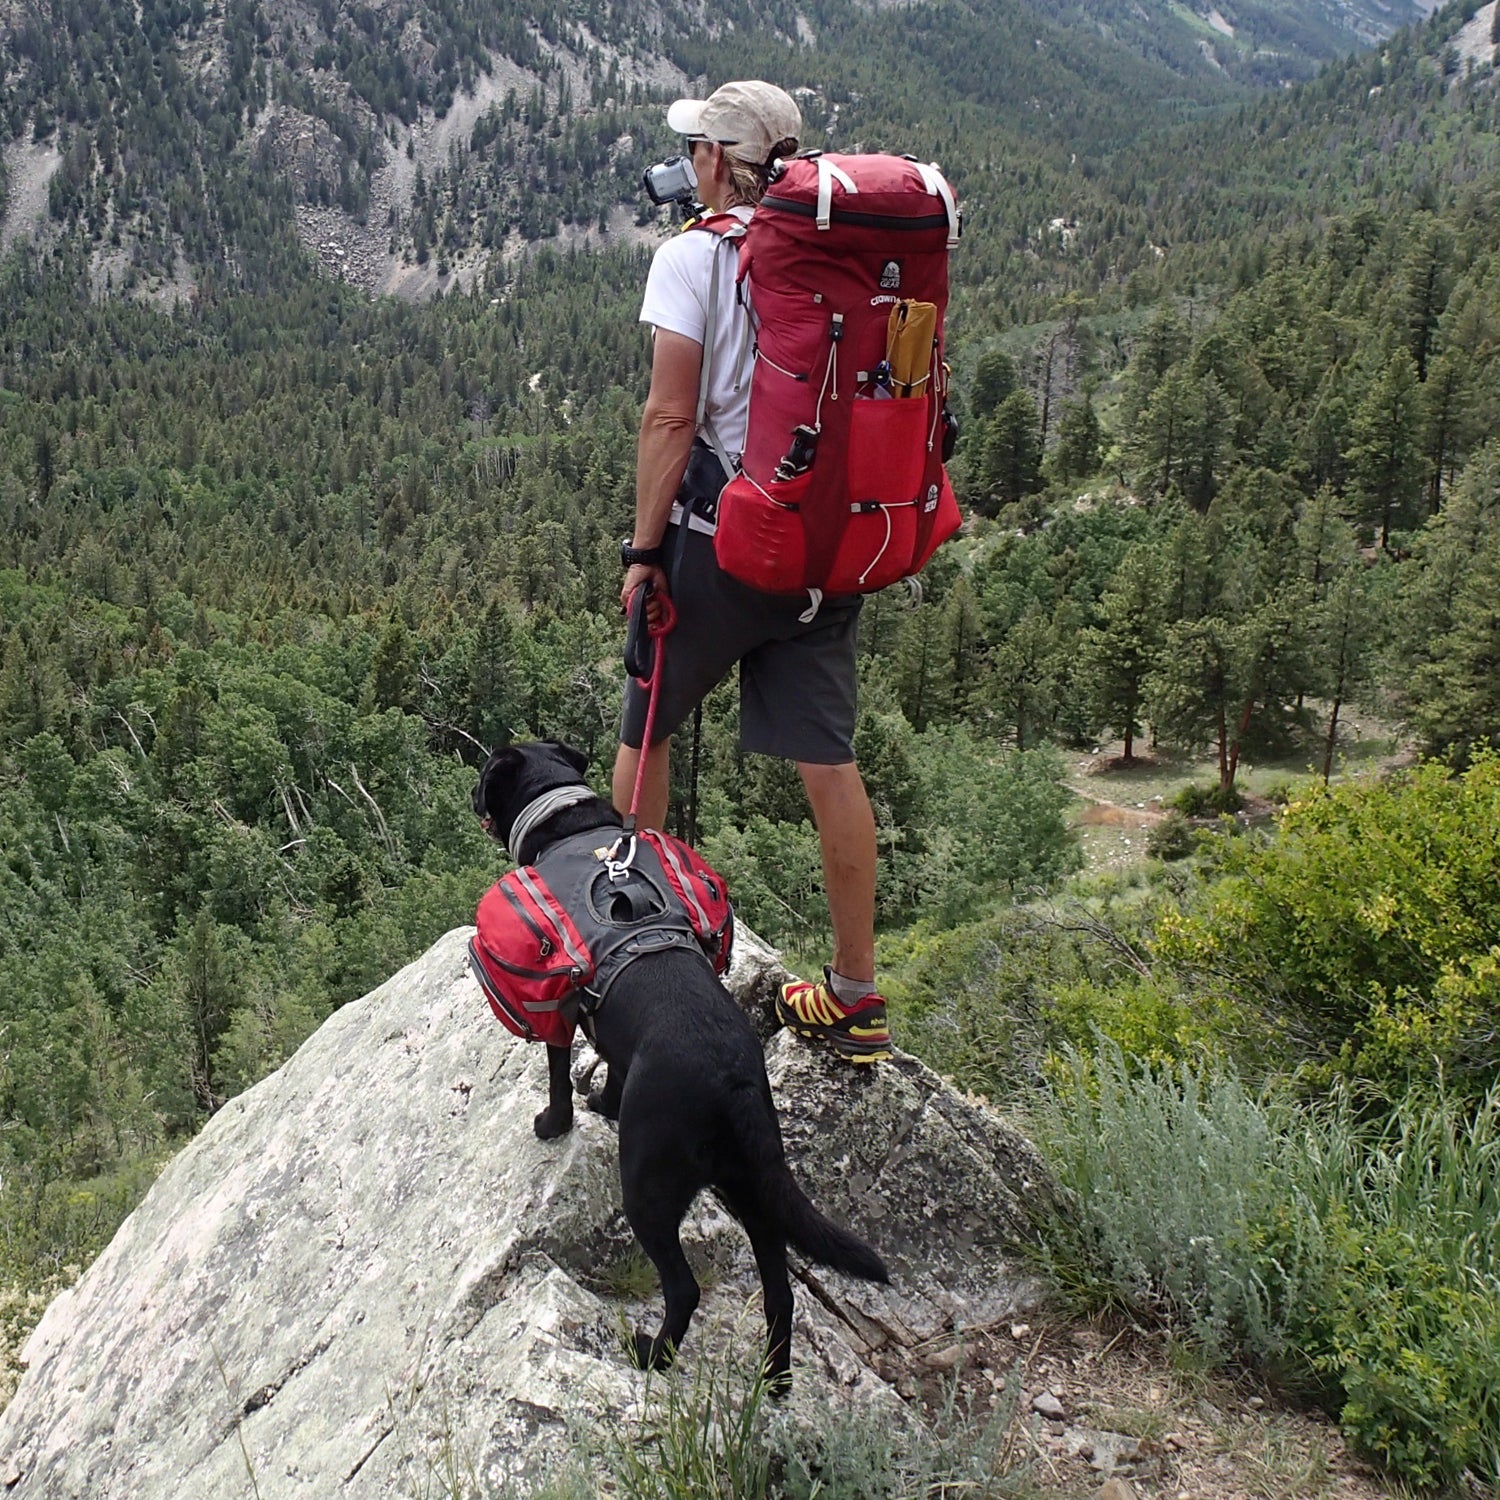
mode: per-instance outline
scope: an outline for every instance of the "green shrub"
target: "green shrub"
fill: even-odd
[[[963,1088],[1000,1100],[1031,1091],[1060,1050],[1091,1047],[1102,1035],[1130,1054],[1162,1061],[1225,1055],[1233,1038],[1248,1030],[1237,1004],[1224,994],[1193,989],[1167,966],[1149,963],[1149,940],[1160,891],[1137,874],[1129,884],[1116,877],[1089,877],[1091,895],[1054,906],[1017,908],[948,932],[914,928],[897,937],[882,938],[877,956],[882,989],[892,1004],[900,1043]]]
[[[963,1088],[995,1098],[1006,1097],[1033,1079],[1046,1045],[1040,1011],[1044,1003],[1043,986],[1051,967],[1047,942],[1037,932],[1035,920],[1023,911],[1006,911],[993,918],[948,931],[911,928],[898,939],[882,940],[878,958],[882,988],[891,1002],[900,1043]]]
[[[820,947],[829,934],[827,903],[823,893],[821,858],[817,834],[809,822],[776,822],[756,814],[740,828],[727,827],[701,841],[704,855],[724,877],[737,911],[755,931],[779,946]]]
[[[1179,860],[1192,854],[1197,845],[1197,836],[1187,817],[1181,811],[1174,809],[1148,831],[1146,839],[1146,850],[1151,857],[1168,862]]]
[[[1292,1307],[1294,1334],[1314,1368],[1337,1383],[1342,1393],[1341,1420],[1359,1444],[1413,1484],[1454,1484],[1469,1469],[1494,1486],[1500,1479],[1500,1088],[1474,1109],[1448,1095],[1419,1093],[1402,1100],[1387,1118],[1367,1119],[1341,1090],[1327,1108],[1309,1115],[1294,1144],[1302,1205],[1321,1228],[1320,1295]]]
[[[1372,1116],[1341,1089],[1318,1108],[1251,1093],[1234,1079],[1191,1068],[1127,1064],[1118,1048],[1106,1047],[1087,1059],[1074,1053],[1037,1120],[1037,1138],[1068,1195],[1066,1208],[1044,1231],[1044,1261],[1059,1285],[1088,1306],[1111,1305],[1179,1327],[1218,1357],[1245,1360],[1318,1396],[1340,1420],[1348,1438],[1407,1483],[1424,1487],[1456,1485],[1467,1473],[1493,1488],[1500,1479],[1500,1087],[1475,1110],[1448,1095],[1412,1094],[1388,1116]]]
[[[1091,982],[1057,982],[1051,995],[1047,1018],[1053,1068],[1066,1068],[1067,1050],[1104,1041],[1119,1048],[1124,1054],[1159,1064],[1222,1056],[1238,1023],[1230,1006],[1179,987],[1170,973],[1161,969],[1148,973],[1127,972],[1114,975],[1107,985]]]
[[[955,1382],[937,1411],[904,1427],[872,1421],[869,1412],[846,1409],[812,1430],[782,1430],[770,1494],[777,1500],[906,1500],[910,1497],[962,1496],[969,1500],[1009,1500],[1038,1492],[1029,1461],[1029,1440],[1020,1406],[1021,1381],[1016,1368],[989,1413],[961,1402]]]
[[[1283,1312],[1247,1230],[1293,1197],[1275,1131],[1265,1112],[1237,1079],[1192,1067],[1131,1063],[1117,1045],[1107,1044],[1088,1056],[1069,1050],[1036,1121],[1036,1139],[1067,1192],[1067,1208],[1047,1228],[1043,1258],[1052,1277],[1089,1307],[1114,1306],[1185,1329],[1220,1358],[1242,1351],[1265,1363],[1279,1362],[1284,1354]]]
[[[1296,1054],[1313,1053],[1326,1071],[1370,1079],[1397,1097],[1414,1081],[1438,1079],[1477,1096],[1500,1075],[1500,1054],[1492,1042],[1500,1026],[1500,881],[1496,877],[1496,829],[1500,827],[1500,757],[1486,752],[1458,777],[1436,762],[1386,782],[1317,790],[1286,810],[1275,840],[1226,842],[1218,852],[1222,876],[1185,916],[1169,914],[1159,925],[1156,956],[1260,1004],[1267,1022]]]
[[[621,1500],[758,1500],[767,1493],[771,1460],[762,1436],[767,1390],[764,1380],[731,1355],[720,1360],[706,1359],[645,1376],[645,1427],[652,1440],[642,1443],[643,1432],[626,1429],[609,1432],[601,1457]]]
[[[1210,786],[1189,785],[1184,787],[1170,799],[1169,805],[1188,818],[1203,818],[1238,812],[1244,806],[1239,792],[1232,787],[1223,787],[1216,783]]]

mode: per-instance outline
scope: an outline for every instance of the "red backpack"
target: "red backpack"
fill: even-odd
[[[811,152],[784,162],[744,230],[738,271],[742,293],[748,284],[755,336],[747,437],[741,466],[720,494],[715,547],[722,569],[766,592],[871,592],[918,571],[961,520],[943,464],[944,404],[943,318],[948,300],[948,259],[961,227],[953,192],[936,167],[889,155],[836,155]]]
[[[477,935],[468,943],[470,967],[497,1018],[515,1035],[557,1046],[570,1046],[579,1017],[586,1019],[604,1003],[611,985],[633,957],[678,947],[707,957],[717,975],[727,970],[733,938],[733,914],[723,880],[692,848],[671,836],[651,829],[607,839],[612,830],[594,829],[552,844],[535,863],[512,870],[485,893],[476,912]]]

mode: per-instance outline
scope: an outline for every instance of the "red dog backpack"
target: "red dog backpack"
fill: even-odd
[[[585,1019],[601,1006],[619,973],[638,955],[678,948],[705,955],[718,975],[727,970],[733,938],[733,914],[723,880],[684,842],[652,829],[618,836],[602,847],[598,841],[612,830],[594,829],[550,845],[534,865],[520,866],[492,886],[478,903],[476,936],[469,943],[470,967],[497,1018],[515,1035],[557,1046],[570,1046],[579,1016]]]
[[[944,405],[943,319],[948,299],[948,257],[959,236],[959,218],[952,190],[935,167],[897,156],[806,153],[783,163],[744,231],[738,275],[753,312],[755,339],[747,438],[741,468],[720,494],[715,545],[720,567],[748,584],[771,592],[871,592],[918,571],[961,521],[943,465]]]

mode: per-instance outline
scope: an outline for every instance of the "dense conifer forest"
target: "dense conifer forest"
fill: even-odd
[[[316,4],[275,25],[257,4],[69,2],[48,23],[27,4],[0,12],[2,121],[15,146],[57,149],[44,226],[0,263],[0,1273],[24,1282],[93,1254],[177,1145],[345,1004],[470,915],[496,864],[467,810],[474,765],[493,742],[545,733],[583,746],[601,783],[613,755],[620,684],[617,539],[629,529],[648,344],[635,319],[655,222],[638,201],[639,168],[667,148],[652,58],[713,79],[755,72],[804,86],[807,116],[835,147],[899,147],[942,161],[967,206],[949,327],[962,438],[953,473],[969,520],[922,581],[869,598],[862,620],[859,755],[878,814],[882,943],[900,1028],[941,1067],[997,1098],[1025,1094],[1103,1036],[1156,1068],[1211,1058],[1251,1079],[1364,1089],[1391,1109],[1422,1088],[1471,1121],[1497,1075],[1493,744],[1500,740],[1500,153],[1492,6],[1455,6],[1283,93],[1070,23],[1072,11],[923,4],[893,14],[830,0],[796,8],[731,4],[712,34],[671,6],[383,9]],[[818,849],[794,775],[736,750],[734,694],[720,690],[674,770],[672,817],[726,873],[745,919],[813,964],[824,956]],[[506,92],[390,230],[398,254],[485,257],[475,278],[422,305],[378,299],[316,273],[294,227],[299,202],[368,213],[371,172],[474,85],[491,55],[532,72],[534,88]],[[1103,745],[1126,767],[1155,753],[1208,754],[1213,772],[1152,835],[1153,863],[1119,883],[1082,880],[1064,762]],[[1496,1414],[1477,1394],[1471,1446],[1425,1416],[1393,1430],[1349,1377],[1348,1327],[1293,1330],[1322,1363],[1312,1387],[1378,1457],[1420,1483],[1495,1472]],[[1297,803],[1277,836],[1235,824],[1245,765],[1300,754],[1316,782],[1331,776],[1355,709],[1394,722],[1431,766],[1389,790]],[[1375,935],[1348,945],[1285,849],[1312,848],[1329,869],[1375,847],[1397,863],[1341,920]],[[317,172],[290,175],[254,122],[276,99],[323,123],[334,142]],[[1083,903],[1093,944],[1037,925],[1047,895]],[[580,248],[554,236],[624,211],[637,230]],[[167,307],[132,293],[186,265],[193,290]],[[1435,880],[1456,926],[1404,903]],[[1494,1264],[1466,1292],[1494,1323]],[[1336,954],[1314,964],[1295,935],[1315,930]],[[1431,835],[1391,853],[1397,823]]]

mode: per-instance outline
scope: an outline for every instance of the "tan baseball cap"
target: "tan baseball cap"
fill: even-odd
[[[779,87],[758,80],[727,82],[704,100],[678,100],[670,106],[667,116],[668,128],[678,135],[704,138],[721,144],[728,153],[750,164],[765,165],[775,145],[786,139],[798,139],[802,126],[800,111],[791,96]]]

